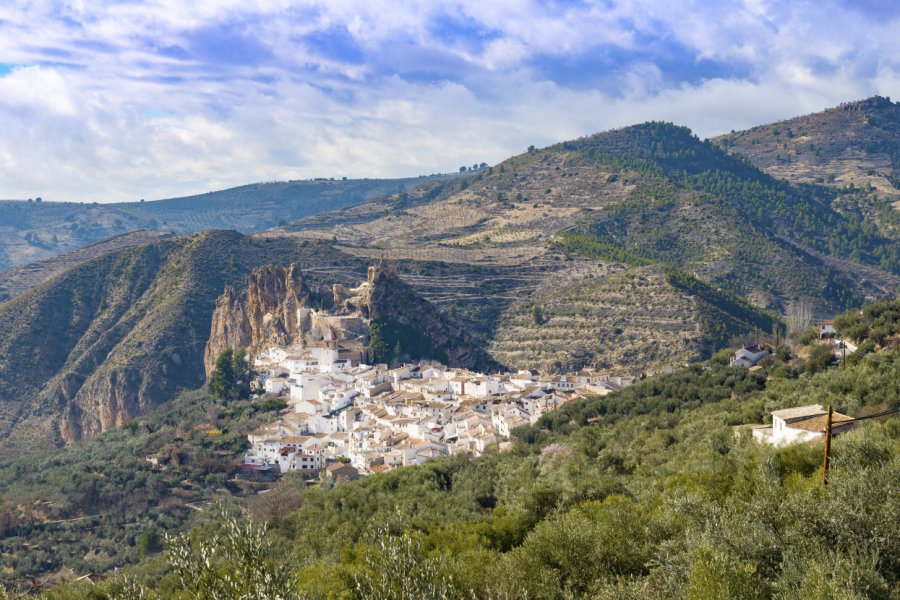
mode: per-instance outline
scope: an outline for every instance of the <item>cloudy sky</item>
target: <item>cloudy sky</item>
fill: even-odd
[[[252,182],[317,177],[393,177],[451,171],[466,163],[497,162],[534,144],[540,146],[618,126],[654,119],[686,124],[702,137],[814,111],[874,93],[900,98],[900,4],[891,0],[742,0],[635,0],[534,2],[527,0],[197,0],[3,0],[0,4],[0,198],[96,201],[151,199],[201,192]]]

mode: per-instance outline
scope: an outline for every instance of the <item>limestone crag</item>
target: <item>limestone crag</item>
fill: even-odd
[[[246,348],[252,356],[270,347],[304,347],[324,341],[351,341],[368,345],[370,335],[369,326],[375,320],[393,330],[403,330],[406,336],[414,338],[417,343],[403,348],[403,353],[394,359],[434,358],[446,361],[449,365],[475,369],[494,370],[500,367],[470,335],[448,319],[433,305],[421,297],[391,269],[384,265],[370,267],[367,280],[354,289],[336,283],[329,298],[316,297],[307,287],[297,264],[286,267],[270,265],[253,270],[245,290],[239,292],[230,287],[217,299],[204,359],[207,378],[212,373],[217,356],[226,348]]]
[[[227,288],[217,301],[213,315],[209,341],[206,346],[204,361],[207,377],[211,373],[216,359],[221,351],[227,348],[247,348],[252,352],[271,346],[286,346],[299,342],[303,333],[304,308],[308,308],[310,292],[297,265],[293,264],[287,267],[268,265],[255,269],[249,277],[247,287],[239,292],[232,288]]]

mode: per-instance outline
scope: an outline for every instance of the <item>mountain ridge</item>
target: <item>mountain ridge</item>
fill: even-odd
[[[895,239],[900,235],[900,145],[897,140],[900,135],[900,104],[886,97],[874,96],[866,99],[843,103],[833,108],[714,137],[711,141],[731,154],[739,154],[770,175],[797,185],[814,185],[828,187],[837,191],[836,205],[845,212],[858,214],[876,223],[883,234]]]
[[[278,223],[322,211],[343,208],[429,180],[452,177],[437,175],[395,179],[320,179],[250,184],[191,196],[150,201],[99,204],[95,203],[0,201],[0,270],[21,266],[80,248],[129,231],[144,229],[185,235],[208,229],[234,229],[245,233],[270,228]]]

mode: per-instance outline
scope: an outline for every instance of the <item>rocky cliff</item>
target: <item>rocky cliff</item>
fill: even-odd
[[[268,265],[255,269],[250,276],[246,288],[239,292],[229,286],[218,299],[213,314],[210,336],[205,350],[204,361],[207,378],[212,371],[216,358],[226,348],[248,348],[252,353],[268,346],[286,346],[298,342],[302,335],[299,309],[307,307],[310,293],[299,267],[293,264],[286,268],[272,265]]]
[[[499,367],[469,334],[454,324],[388,267],[383,265],[369,267],[367,280],[358,287],[350,289],[340,284],[333,284],[331,298],[314,298],[306,286],[299,265],[293,264],[287,267],[269,265],[254,270],[248,280],[246,288],[239,292],[229,287],[217,300],[205,353],[205,365],[207,377],[211,374],[216,358],[226,348],[247,348],[251,355],[273,346],[302,346],[324,340],[370,340],[370,327],[378,330],[371,340],[382,343],[389,355],[375,350],[377,360],[411,360],[429,358],[440,360],[452,366],[491,370]],[[314,310],[313,306],[330,305],[329,310]]]

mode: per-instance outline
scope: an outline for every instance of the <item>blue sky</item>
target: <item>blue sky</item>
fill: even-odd
[[[457,170],[458,165],[499,161],[532,145],[539,146],[645,120],[668,120],[689,126],[702,137],[809,112],[877,93],[900,98],[900,3],[892,1],[634,0],[532,2],[527,0],[304,0],[211,0],[192,3],[181,0],[6,0],[0,7],[0,198],[43,197],[50,200],[109,201],[184,195],[253,182],[325,176],[395,177]]]

